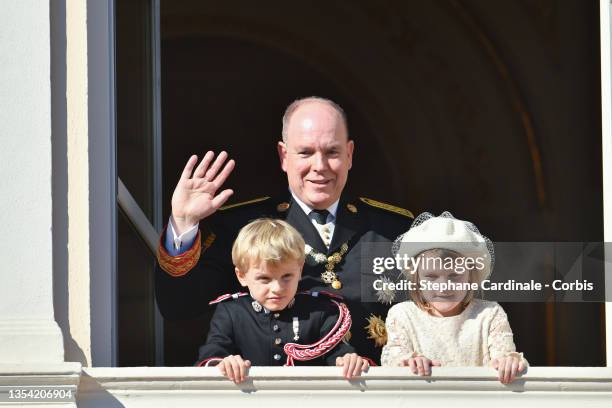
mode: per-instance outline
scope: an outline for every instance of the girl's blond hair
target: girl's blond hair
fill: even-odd
[[[299,232],[285,221],[267,218],[261,218],[249,223],[241,229],[232,247],[232,261],[236,268],[245,273],[251,264],[268,263],[277,264],[289,261],[296,261],[302,265],[305,258],[305,243]]]

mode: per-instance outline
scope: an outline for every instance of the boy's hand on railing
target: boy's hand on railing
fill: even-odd
[[[355,353],[348,353],[341,357],[337,357],[336,362],[336,366],[343,367],[342,373],[344,378],[350,379],[354,377],[359,376],[369,368],[369,362]]]
[[[515,356],[507,356],[494,359],[491,364],[493,368],[498,371],[498,377],[499,381],[503,384],[508,384],[512,382],[516,377],[519,373],[523,372],[526,367],[521,357]]]
[[[248,360],[243,360],[240,355],[231,355],[226,357],[217,365],[222,375],[226,376],[230,380],[237,384],[238,384],[244,381],[246,377],[248,369],[251,365],[251,362]]]
[[[441,366],[440,362],[436,360],[431,360],[423,356],[416,356],[402,361],[401,365],[410,367],[413,374],[417,374],[421,376],[427,376],[431,375],[431,366]]]

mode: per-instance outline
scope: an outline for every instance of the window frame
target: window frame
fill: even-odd
[[[107,2],[87,1],[88,23],[87,27],[88,43],[88,77],[96,80],[89,82],[89,133],[90,151],[95,151],[97,155],[90,155],[91,188],[90,195],[91,215],[90,219],[91,301],[91,338],[93,366],[117,366],[117,316],[116,293],[117,275],[116,237],[117,219],[116,122],[115,61],[114,57],[115,49],[115,0],[108,0]],[[602,149],[604,242],[612,242],[612,82],[611,53],[612,41],[610,25],[612,18],[612,6],[610,0],[600,0],[601,91],[602,99]],[[155,196],[157,202],[161,192],[161,95],[160,54],[160,0],[152,0],[153,79],[154,153],[159,166],[155,166]],[[606,363],[608,367],[612,366],[612,302],[606,302]],[[163,364],[163,319],[156,311],[156,363]],[[612,266],[606,261],[606,299],[612,299]],[[160,231],[162,223],[161,204],[155,210],[155,230]],[[610,259],[611,254],[606,254],[606,260]]]
[[[600,20],[601,92],[602,102],[601,106],[602,120],[602,146],[603,196],[604,242],[612,242],[612,81],[611,58],[612,36],[610,24],[612,20],[612,4],[610,0],[600,0]],[[607,367],[612,367],[612,302],[608,301],[605,306],[606,356],[606,363]],[[612,254],[606,253],[605,273],[606,279],[605,283],[606,287],[605,294],[606,299],[612,299],[612,266],[610,260]]]

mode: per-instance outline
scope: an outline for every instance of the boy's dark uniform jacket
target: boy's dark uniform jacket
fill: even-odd
[[[200,223],[200,231],[192,247],[184,253],[174,257],[169,256],[163,246],[165,230],[161,238],[156,269],[156,295],[159,309],[166,319],[187,319],[199,316],[206,310],[208,301],[223,293],[235,293],[241,289],[235,276],[231,255],[232,244],[240,229],[249,222],[262,217],[284,219],[301,233],[306,243],[319,253],[332,254],[340,251],[342,244],[347,243],[348,249],[334,269],[343,285],[338,291],[322,281],[321,273],[325,271],[325,264],[317,264],[311,257],[307,257],[299,289],[303,291],[327,291],[341,295],[348,306],[353,322],[349,340],[359,355],[371,358],[378,363],[384,336],[384,325],[378,317],[384,320],[389,306],[371,300],[377,298],[373,293],[366,302],[362,302],[362,277],[364,281],[364,289],[374,293],[371,283],[375,277],[372,273],[371,264],[361,268],[362,249],[373,243],[385,243],[389,245],[388,256],[392,256],[390,250],[391,243],[409,228],[413,217],[409,211],[365,198],[350,201],[342,196],[338,206],[334,232],[329,250],[325,246],[319,234],[306,214],[289,196],[275,199],[266,197],[248,202],[225,207]],[[375,341],[371,338],[373,333],[379,333]]]
[[[252,365],[269,366],[283,366],[287,360],[287,355],[284,351],[285,344],[292,343],[303,345],[314,344],[331,332],[339,318],[339,308],[324,294],[315,293],[316,297],[309,293],[296,294],[294,303],[280,312],[267,312],[262,308],[253,306],[254,300],[248,294],[234,299],[230,298],[217,304],[215,312],[212,318],[206,344],[200,347],[198,365],[204,365],[212,360],[238,354],[244,359],[250,360]],[[336,358],[356,351],[339,337],[338,341],[333,343],[322,356],[306,361],[295,361],[295,365],[335,365]],[[298,318],[297,333],[299,339],[295,339],[293,317]]]

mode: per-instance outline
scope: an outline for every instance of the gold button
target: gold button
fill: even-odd
[[[276,338],[274,342],[276,345],[282,344],[280,343],[282,342],[281,338]]]
[[[286,202],[284,202],[279,204],[278,203],[277,210],[279,212],[283,212],[287,210],[289,208],[290,204]]]
[[[274,318],[279,318],[280,314],[278,313],[274,313]]]
[[[352,204],[347,204],[347,209],[352,213],[357,213],[357,208]]]

